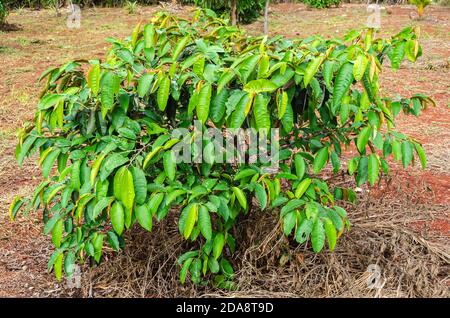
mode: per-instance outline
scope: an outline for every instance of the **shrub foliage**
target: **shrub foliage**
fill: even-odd
[[[6,23],[6,19],[8,15],[8,10],[6,6],[5,6],[1,0],[0,1],[0,26],[1,26]]]
[[[27,156],[38,153],[43,179],[30,198],[16,197],[9,208],[10,217],[14,220],[19,210],[43,210],[44,234],[51,234],[55,250],[47,264],[59,280],[64,272],[71,276],[75,262],[90,259],[100,262],[106,245],[116,251],[124,247],[124,233],[136,223],[149,231],[170,213],[176,213],[179,231],[193,248],[179,257],[181,283],[188,277],[196,284],[214,276],[214,282],[218,287],[232,288],[233,267],[229,261],[239,241],[232,229],[250,213],[265,213],[269,210],[278,211],[284,234],[301,244],[309,244],[316,253],[326,246],[332,251],[338,239],[349,225],[345,210],[336,205],[336,200],[355,201],[356,194],[350,189],[336,187],[330,191],[326,179],[329,174],[344,171],[355,177],[358,187],[367,182],[372,185],[389,170],[386,158],[392,155],[406,167],[418,159],[425,168],[426,160],[422,147],[418,142],[396,130],[394,120],[400,111],[417,116],[432,100],[420,94],[393,100],[380,94],[379,80],[382,62],[388,57],[393,68],[398,68],[404,57],[414,62],[421,53],[417,32],[409,27],[387,40],[376,38],[374,30],[352,31],[342,38],[328,39],[318,36],[301,39],[250,37],[238,28],[229,26],[209,12],[198,11],[190,22],[160,12],[149,24],[137,26],[126,40],[108,39],[112,46],[104,60],[76,60],[47,70],[40,77],[46,84],[40,97],[34,121],[20,128],[16,156],[20,165]],[[220,163],[211,150],[211,142],[206,138],[200,146],[193,142],[195,131],[175,138],[170,134],[175,128],[192,127],[194,119],[200,120],[203,127],[233,128],[280,129],[279,172],[271,173],[267,168],[270,163]],[[206,160],[200,163],[176,163],[173,148],[183,140],[198,154],[201,150]],[[342,165],[342,147],[354,144],[359,153]],[[322,172],[329,163],[333,172]]]
[[[341,2],[341,0],[303,0],[303,2],[307,5],[318,9],[329,8],[332,6],[339,6]]]

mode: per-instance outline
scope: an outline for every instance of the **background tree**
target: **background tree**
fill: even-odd
[[[268,14],[269,2],[271,1],[267,0],[266,0],[264,12],[264,34],[268,35]]]
[[[235,26],[237,21],[237,0],[231,0],[231,22],[232,26]]]
[[[418,13],[419,19],[423,18],[424,8],[430,4],[430,0],[410,0],[410,3],[415,5],[417,7],[417,11]]]

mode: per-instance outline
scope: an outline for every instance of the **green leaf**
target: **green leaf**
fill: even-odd
[[[136,217],[137,219],[139,224],[145,229],[150,232],[152,229],[152,214],[150,210],[147,205],[138,205],[136,209]]]
[[[49,234],[53,229],[54,226],[58,221],[60,219],[60,215],[58,214],[56,214],[53,216],[45,223],[43,231],[45,235]]]
[[[323,73],[324,81],[328,90],[331,91],[332,91],[332,83],[334,67],[336,63],[337,62],[333,61],[328,60],[324,62],[323,67]]]
[[[190,267],[191,280],[196,284],[198,284],[200,281],[201,272],[202,268],[202,263],[201,259],[197,258],[195,258]]]
[[[235,77],[235,73],[232,69],[228,69],[223,72],[217,83],[217,93],[220,93],[225,86]]]
[[[168,205],[175,200],[181,195],[186,193],[186,191],[181,189],[176,189],[178,190],[169,191],[171,192],[167,193],[166,200],[166,205]]]
[[[157,101],[158,107],[160,111],[164,111],[166,108],[170,92],[170,78],[167,76],[165,76],[160,79],[158,90],[157,93]]]
[[[145,73],[138,79],[137,92],[139,97],[143,98],[150,91],[154,76],[154,74],[149,73]]]
[[[243,179],[254,175],[258,173],[257,172],[255,169],[247,168],[248,169],[241,170],[235,175],[234,179],[235,181]]]
[[[104,234],[98,234],[92,241],[92,242],[94,249],[94,260],[98,263],[99,263],[101,258],[103,245]]]
[[[118,81],[118,77],[113,73],[108,71],[103,76],[101,82],[101,108],[103,119],[106,115],[113,107],[114,103],[114,97],[116,93],[116,86]]]
[[[75,254],[73,251],[69,250],[66,255],[64,259],[64,270],[66,274],[68,277],[72,277],[73,274],[75,270],[75,263],[76,259]]]
[[[92,218],[95,220],[105,208],[109,206],[114,200],[114,197],[103,197],[97,202],[93,210],[92,214]]]
[[[257,94],[265,92],[272,92],[277,89],[276,85],[270,81],[266,79],[257,79],[259,80],[254,80],[249,82],[245,85],[243,89],[247,92],[253,94]]]
[[[117,201],[115,201],[111,207],[110,212],[110,217],[112,225],[114,230],[119,236],[122,235],[124,228],[124,223],[125,215],[123,207],[121,203]]]
[[[184,263],[180,272],[180,280],[181,284],[184,284],[186,279],[186,277],[192,262],[194,259],[192,258],[188,258]]]
[[[391,62],[391,65],[394,70],[398,69],[405,55],[405,50],[406,42],[402,41],[401,41],[392,46],[391,50],[388,52],[388,56]]]
[[[10,205],[8,213],[11,221],[13,221],[15,218],[17,213],[24,202],[20,196],[16,195]]]
[[[333,173],[337,173],[339,171],[340,167],[340,163],[339,158],[336,152],[335,151],[331,151],[330,156],[331,161],[333,168]]]
[[[275,75],[272,76],[270,80],[278,87],[282,87],[283,86],[293,77],[295,73],[293,69],[291,67],[287,67],[284,73],[283,73],[279,70],[277,71]]]
[[[124,206],[126,210],[132,210],[135,198],[135,194],[132,174],[127,168],[126,166],[121,167],[116,173],[114,177],[114,195],[117,199],[121,201]]]
[[[291,211],[284,216],[283,221],[283,231],[286,236],[289,236],[291,233],[296,224],[297,215],[296,211]]]
[[[366,56],[363,54],[359,54],[356,59],[354,63],[353,70],[353,74],[355,79],[359,81],[360,80],[361,80],[364,75],[368,64],[368,60]]]
[[[196,107],[196,111],[198,119],[203,123],[204,125],[207,120],[209,115],[211,96],[212,92],[212,87],[210,83],[206,83],[200,90]]]
[[[144,47],[146,48],[150,48],[154,46],[155,44],[155,29],[153,24],[147,24],[144,28],[144,32],[143,36],[144,40]]]
[[[163,162],[164,170],[166,174],[168,179],[173,181],[175,178],[175,176],[177,168],[176,157],[174,151],[170,150],[170,151],[165,152],[163,156]]]
[[[198,212],[199,213],[198,218],[198,224],[201,232],[207,241],[211,240],[212,236],[212,228],[210,215],[208,210],[205,206],[201,205]]]
[[[56,258],[56,259],[53,266],[56,279],[59,281],[61,281],[62,276],[63,260],[63,256],[64,256],[62,252],[60,252]]]
[[[29,154],[29,151],[37,139],[37,137],[35,136],[28,136],[23,143],[17,156],[17,158],[19,166],[21,166],[25,157]]]
[[[305,87],[308,85],[319,69],[319,68],[323,61],[323,56],[320,55],[311,60],[305,70],[305,73],[303,78]]]
[[[368,159],[366,156],[362,156],[359,160],[358,167],[358,173],[356,178],[357,184],[357,186],[360,186],[368,180]]]
[[[316,174],[318,174],[323,168],[327,162],[329,157],[328,148],[329,147],[322,147],[316,154],[313,163],[313,172]]]
[[[301,222],[296,231],[294,239],[300,244],[304,243],[308,240],[313,228],[313,223],[311,220],[304,218]]]
[[[311,241],[314,253],[319,253],[322,249],[324,245],[325,241],[325,232],[323,224],[321,220],[319,219],[318,219],[314,222],[311,234]]]
[[[115,251],[119,251],[120,247],[119,239],[118,238],[116,234],[112,231],[108,231],[107,236],[108,236],[108,240],[110,244],[110,245]]]
[[[376,154],[372,154],[369,156],[368,163],[368,179],[371,186],[373,186],[377,180],[378,179],[379,171],[379,162]]]
[[[211,273],[215,274],[219,272],[220,268],[219,264],[217,260],[213,258],[208,258],[208,266],[211,272]]]
[[[246,197],[244,193],[240,188],[236,187],[232,187],[232,190],[238,200],[239,203],[244,210],[248,209],[247,208],[247,201]]]
[[[249,77],[255,69],[258,63],[259,59],[259,55],[252,55],[245,59],[239,66],[237,70],[239,73],[242,83],[246,83]]]
[[[91,185],[93,185],[95,184],[95,180],[96,178],[102,162],[104,159],[106,155],[105,153],[102,153],[95,159],[92,165],[92,167],[90,175],[90,181]]]
[[[337,233],[332,221],[330,219],[326,218],[324,218],[324,225],[326,236],[327,236],[328,244],[330,251],[333,251],[335,247],[337,239]]]
[[[112,173],[112,171],[128,162],[128,158],[119,153],[114,153],[107,157],[102,166],[100,170],[100,179],[102,182],[106,180],[108,176]]]
[[[164,193],[155,193],[150,199],[148,203],[148,206],[150,211],[152,215],[155,215],[164,198]]]
[[[221,256],[223,248],[225,244],[225,240],[224,235],[223,233],[217,233],[213,241],[213,256],[216,261],[220,256]]]
[[[401,147],[400,143],[396,140],[393,140],[391,144],[392,146],[392,151],[394,158],[394,159],[398,161],[402,159],[402,154]]]
[[[39,101],[38,108],[40,111],[48,109],[55,106],[56,105],[60,102],[66,99],[66,95],[62,94],[49,94],[47,95],[46,95]]]
[[[226,104],[227,101],[229,96],[229,91],[225,89],[226,90],[222,90],[216,94],[213,98],[211,102],[210,109],[210,117],[214,123],[217,123],[221,121],[225,114]]]
[[[140,168],[136,167],[132,167],[131,170],[133,181],[135,196],[135,198],[136,204],[141,205],[145,203],[147,196],[147,180],[145,174]]]
[[[262,94],[258,94],[255,99],[253,111],[255,118],[256,126],[257,130],[264,129],[267,133],[271,126],[270,115],[267,107],[269,100]]]
[[[306,170],[306,164],[304,159],[302,155],[298,154],[296,154],[294,158],[294,162],[296,174],[299,180],[301,180],[305,174]]]
[[[267,194],[264,188],[261,184],[257,183],[256,185],[255,183],[255,191],[257,200],[261,209],[262,210],[264,210],[266,208],[267,204]]]
[[[59,248],[61,245],[63,230],[63,221],[62,219],[58,219],[58,220],[53,227],[52,232],[52,241],[55,246],[55,247]]]
[[[419,44],[417,40],[411,40],[411,39],[406,42],[405,49],[406,56],[411,62],[415,62],[417,58],[417,57],[416,48],[418,52],[418,48]]]
[[[295,197],[298,199],[300,199],[306,191],[310,185],[312,181],[310,178],[306,178],[300,182],[296,189],[295,193]]]
[[[179,40],[176,44],[173,50],[172,55],[172,60],[175,61],[177,60],[179,56],[182,52],[188,43],[190,39],[190,36],[188,35]]]
[[[284,90],[281,94],[281,96],[277,101],[277,107],[278,115],[278,119],[282,119],[284,116],[286,112],[289,101],[289,99],[288,95]]]
[[[367,126],[363,128],[358,135],[356,144],[359,152],[364,154],[365,148],[369,140],[372,130],[370,126]]]
[[[281,216],[283,216],[287,213],[295,209],[296,209],[305,204],[305,202],[304,200],[294,199],[292,200],[291,200],[282,208],[280,212]]]
[[[197,220],[198,212],[198,204],[194,204],[189,208],[188,212],[187,217],[184,224],[183,234],[185,239],[188,239],[190,236]]]
[[[177,262],[180,266],[181,265],[187,260],[190,258],[193,258],[198,256],[199,255],[199,251],[197,250],[193,251],[190,251],[186,252],[180,256],[177,260]]]
[[[413,149],[411,143],[407,141],[403,141],[401,145],[402,161],[403,166],[405,169],[409,165],[413,158]]]
[[[92,65],[88,73],[87,80],[88,87],[90,88],[94,96],[97,96],[99,91],[100,85],[100,65],[97,60],[97,62],[96,63]]]
[[[153,149],[147,154],[144,160],[143,167],[145,169],[147,168],[150,161],[152,159],[163,149],[163,146],[158,146]]]
[[[241,97],[241,98],[237,104],[236,107],[232,113],[231,116],[229,124],[229,128],[241,128],[242,125],[246,117],[245,111],[247,104],[251,102],[250,95],[246,94]]]
[[[416,143],[414,145],[417,153],[421,162],[422,169],[426,169],[427,163],[427,159],[424,151],[420,144]]]
[[[72,163],[72,168],[70,174],[70,187],[75,190],[79,190],[81,186],[80,175],[80,169],[81,161],[76,161]]]
[[[61,151],[60,149],[54,149],[56,150],[52,150],[46,157],[43,162],[42,167],[42,173],[44,177],[44,178],[48,178],[49,175],[54,164],[54,163]]]
[[[353,74],[353,63],[347,62],[342,65],[335,79],[333,93],[333,112],[335,115],[336,111],[340,105],[343,98],[347,93],[354,79]]]

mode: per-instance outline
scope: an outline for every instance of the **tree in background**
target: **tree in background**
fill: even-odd
[[[1,0],[0,1],[0,27],[6,24],[6,19],[8,15],[8,11],[6,7]]]
[[[334,6],[338,7],[340,5],[341,1],[342,0],[303,0],[303,1],[307,6],[317,8],[317,9],[328,8],[334,5]]]
[[[271,1],[267,0],[266,0],[264,12],[264,34],[268,34],[268,14],[269,2]]]
[[[424,8],[430,4],[430,0],[410,0],[410,3],[415,5],[417,8],[417,10],[419,18],[422,18],[423,16]]]
[[[236,15],[237,9],[237,0],[231,0],[231,22],[233,26],[236,25],[237,17],[237,13]]]
[[[246,24],[254,21],[260,16],[263,11],[265,4],[265,0],[231,0],[227,1],[219,0],[183,0],[180,2],[184,4],[193,3],[200,7],[209,9],[214,11],[219,15],[230,15],[231,25],[235,25],[238,23]]]

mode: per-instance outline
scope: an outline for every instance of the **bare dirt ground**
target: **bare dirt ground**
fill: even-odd
[[[449,249],[432,254],[434,241],[447,247],[450,239],[450,111],[450,8],[431,6],[426,9],[427,18],[421,21],[413,20],[414,8],[409,6],[392,6],[381,14],[381,35],[385,36],[411,25],[421,25],[424,56],[415,65],[406,61],[396,73],[385,67],[383,75],[383,89],[386,94],[408,96],[418,92],[430,95],[437,102],[437,107],[428,109],[418,118],[402,116],[398,122],[398,128],[423,143],[428,156],[429,166],[422,172],[417,166],[404,171],[400,168],[394,169],[390,181],[381,183],[378,188],[364,189],[358,206],[351,208],[354,229],[340,240],[341,246],[330,256],[316,256],[303,249],[289,249],[285,241],[275,240],[272,231],[267,231],[268,239],[263,243],[281,247],[282,253],[266,253],[249,245],[247,251],[242,250],[240,285],[246,287],[246,296],[268,294],[263,282],[279,282],[269,288],[278,296],[329,296],[336,295],[359,296],[380,296],[363,292],[348,293],[348,284],[356,287],[367,264],[381,259],[376,253],[383,252],[382,262],[398,282],[387,284],[393,291],[382,296],[448,296],[448,290],[436,288],[435,292],[423,293],[416,291],[424,284],[449,286],[448,267]],[[67,29],[65,17],[56,17],[53,12],[46,10],[39,11],[21,10],[12,12],[7,21],[21,27],[16,31],[0,33],[0,271],[0,297],[75,296],[192,296],[209,294],[211,290],[184,288],[174,290],[169,283],[159,282],[159,290],[152,289],[151,284],[161,269],[153,268],[151,262],[156,260],[148,256],[153,250],[130,249],[119,256],[111,255],[112,260],[89,272],[82,290],[70,290],[55,281],[53,275],[46,272],[46,263],[51,251],[50,239],[43,236],[39,215],[21,216],[12,224],[7,217],[8,204],[16,194],[30,194],[41,178],[32,159],[19,169],[13,156],[15,145],[15,131],[24,122],[32,119],[41,85],[36,80],[47,67],[58,65],[75,58],[101,58],[109,45],[103,40],[108,36],[122,38],[129,35],[134,25],[141,21],[149,20],[158,7],[143,7],[136,15],[128,15],[123,8],[111,9],[98,8],[82,10],[81,29]],[[300,4],[271,5],[269,30],[271,35],[282,34],[291,37],[303,37],[318,33],[328,36],[344,35],[350,28],[362,28],[368,16],[365,5],[349,5],[327,10],[311,10]],[[323,273],[344,289],[331,290],[319,280],[314,286],[319,286],[309,292],[301,284],[306,269],[312,269],[318,277]],[[347,250],[352,244],[370,255],[346,271],[335,264],[344,264]],[[166,262],[172,262],[180,246],[178,240],[169,240],[164,252],[159,257],[167,256]],[[248,264],[261,261],[253,255],[256,251],[265,258],[265,270],[254,274]],[[283,285],[286,273],[276,267],[288,254],[291,281]],[[416,276],[416,281],[408,292],[400,290],[400,281]],[[262,19],[246,27],[252,35],[262,33]],[[151,241],[148,235],[131,234],[136,244]],[[396,226],[394,230],[375,223],[381,216]],[[124,266],[132,260],[143,266],[127,273]],[[414,274],[429,263],[437,265],[422,276]],[[176,266],[171,264],[166,274],[176,275]],[[415,242],[417,248],[411,249],[405,242]],[[147,277],[150,268],[157,272],[153,277]],[[367,191],[374,193],[374,199],[368,200]],[[272,222],[264,228],[274,229],[276,224]],[[369,243],[358,246],[366,237]],[[129,286],[120,285],[124,281],[129,282]],[[390,240],[385,244],[381,237]],[[187,14],[187,9],[179,12]]]

